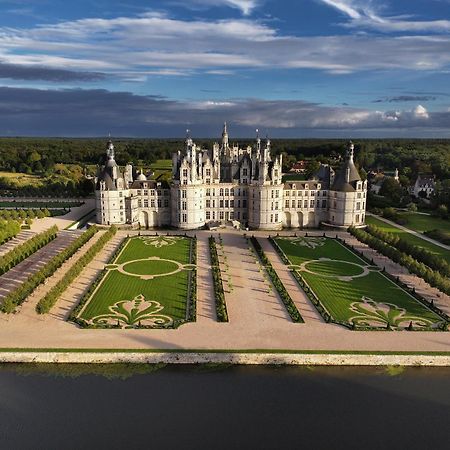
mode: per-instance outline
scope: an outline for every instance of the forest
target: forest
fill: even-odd
[[[12,182],[1,173],[19,173],[39,176],[41,181],[34,189],[50,193],[59,192],[66,195],[79,193],[84,195],[92,191],[92,181],[87,182],[85,175],[95,175],[96,167],[104,157],[107,138],[0,138],[0,190],[20,190],[18,186],[12,186]],[[450,205],[448,190],[450,183],[450,140],[440,139],[367,139],[355,141],[355,162],[364,175],[371,170],[392,171],[399,168],[401,183],[404,187],[414,182],[419,173],[434,176],[444,190],[443,197],[438,203]],[[319,162],[338,166],[341,158],[345,153],[347,142],[341,139],[273,139],[272,150],[274,154],[284,153],[284,170],[287,171],[296,160],[305,159],[310,160],[310,167],[317,167]],[[172,153],[184,149],[184,139],[144,139],[119,138],[113,139],[116,152],[116,160],[120,166],[130,162],[137,166],[148,167],[158,160],[171,158]],[[215,140],[211,139],[195,139],[196,144],[204,148],[210,148]],[[254,140],[242,139],[238,141],[241,147],[254,144]]]

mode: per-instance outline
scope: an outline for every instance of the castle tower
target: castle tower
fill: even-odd
[[[337,227],[362,226],[364,225],[367,190],[367,181],[362,181],[354,162],[354,144],[350,141],[348,145],[345,160],[335,177],[329,193],[329,224]]]

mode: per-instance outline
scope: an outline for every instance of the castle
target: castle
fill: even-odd
[[[173,155],[172,166],[172,178],[171,183],[148,179],[141,170],[138,175],[129,163],[122,172],[115,159],[113,142],[109,141],[104,164],[100,169],[96,179],[96,212],[98,224],[111,224],[146,227],[161,227],[170,226],[182,229],[196,229],[222,223],[239,224],[245,228],[267,230],[279,230],[283,228],[312,228],[321,225],[343,228],[364,225],[367,189],[367,181],[362,181],[353,161],[354,146],[350,141],[343,165],[336,174],[331,167],[324,164],[310,180],[282,182],[282,155],[272,156],[270,139],[264,142],[257,136],[255,144],[244,149],[230,144],[226,122],[223,130],[221,144],[215,143],[211,150],[200,149],[188,135],[184,150]]]

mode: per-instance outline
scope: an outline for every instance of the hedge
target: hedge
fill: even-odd
[[[63,279],[57,284],[40,300],[36,306],[36,310],[38,314],[44,314],[49,312],[63,293],[69,286],[81,273],[84,269],[94,258],[117,232],[117,228],[113,225],[104,235],[100,237],[96,243],[73,265],[65,275]]]
[[[40,249],[56,238],[58,229],[56,226],[52,226],[51,228],[34,236],[30,239],[15,247],[1,257],[0,255],[0,275],[5,273]]]
[[[389,258],[393,261],[407,268],[412,273],[414,273],[425,280],[429,284],[437,288],[448,295],[450,295],[450,279],[437,271],[432,269],[422,262],[416,261],[415,258],[401,251],[378,238],[361,229],[350,227],[348,231],[361,242],[366,244],[381,254]]]
[[[368,225],[366,231],[373,236],[385,242],[400,251],[408,255],[430,267],[431,269],[439,271],[443,275],[450,278],[450,265],[441,257],[424,248],[415,245],[393,233],[387,232],[374,225]]]
[[[253,235],[250,240],[258,255],[260,260],[269,276],[273,285],[277,291],[289,314],[293,322],[298,323],[305,323],[300,313],[294,303],[292,299],[266,255],[257,239]]]
[[[217,320],[220,322],[227,322],[229,321],[226,304],[224,291],[223,284],[219,262],[219,260],[215,238],[211,235],[209,238],[209,246],[211,261],[211,266],[213,278],[215,301]]]
[[[97,227],[93,226],[81,235],[66,248],[52,258],[39,270],[35,273],[29,276],[27,280],[6,295],[0,308],[0,311],[7,313],[11,313],[15,311],[15,308],[19,305],[41,284],[49,277],[69,258],[97,232]]]
[[[20,231],[21,230],[19,222],[14,220],[0,220],[0,245],[8,241],[17,235]]]

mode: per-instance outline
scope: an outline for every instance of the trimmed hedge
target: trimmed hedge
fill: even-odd
[[[97,227],[92,226],[74,241],[65,249],[51,259],[38,271],[32,275],[29,276],[28,279],[12,291],[8,293],[0,307],[0,311],[7,313],[11,313],[15,311],[16,307],[22,303],[33,291],[49,277],[70,257],[97,232]]]
[[[216,310],[217,320],[220,322],[228,322],[229,320],[227,310],[221,273],[215,238],[211,235],[209,238],[209,246],[211,261],[211,266],[213,278]]]
[[[40,300],[36,306],[36,312],[39,314],[44,314],[49,312],[62,294],[69,286],[81,273],[84,269],[94,258],[117,232],[117,228],[113,225],[69,270],[61,281],[56,285]]]
[[[257,239],[253,236],[249,239],[257,253],[259,258],[270,278],[273,285],[277,291],[289,314],[293,322],[298,323],[305,323],[300,313],[294,303],[292,299],[266,255]]]
[[[393,261],[407,268],[410,272],[415,274],[424,279],[429,284],[437,288],[448,295],[450,295],[450,278],[444,276],[437,271],[432,269],[422,262],[416,261],[416,259],[410,255],[404,253],[375,236],[361,229],[350,227],[348,231],[361,242],[366,244],[381,254],[389,258]]]
[[[368,225],[365,231],[377,238],[385,242],[400,251],[408,255],[430,267],[431,269],[439,271],[443,275],[450,278],[450,265],[441,257],[424,248],[415,245],[393,233],[384,231],[381,228],[374,225]]]
[[[57,237],[58,228],[56,226],[52,226],[51,228],[34,236],[30,239],[15,247],[7,253],[0,257],[0,275],[5,273],[24,260],[46,245]]]
[[[20,224],[18,221],[12,220],[0,220],[0,245],[8,241],[14,237],[19,233],[21,229]]]

